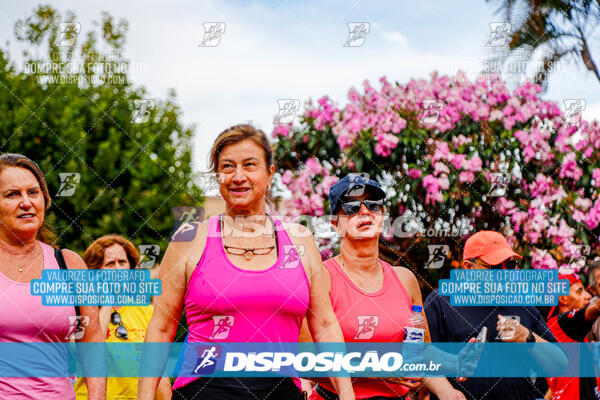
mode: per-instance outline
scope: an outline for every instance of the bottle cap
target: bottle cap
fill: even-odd
[[[412,310],[413,312],[417,312],[419,313],[423,311],[423,307],[418,305],[412,305]]]

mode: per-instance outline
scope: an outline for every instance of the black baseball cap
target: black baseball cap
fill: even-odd
[[[357,174],[348,174],[330,188],[329,194],[330,206],[330,214],[335,216],[341,204],[341,199],[346,196],[355,196],[363,194],[365,191],[374,195],[376,199],[385,198],[385,192],[376,181]]]

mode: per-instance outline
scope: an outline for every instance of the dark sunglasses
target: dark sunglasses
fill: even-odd
[[[115,310],[111,315],[110,320],[111,324],[115,325],[119,325],[118,326],[115,332],[116,337],[120,339],[127,340],[128,336],[128,334],[127,330],[122,324],[122,319],[119,313]]]
[[[493,265],[489,265],[482,260],[474,259],[472,259],[468,260],[474,263],[478,263],[483,266],[487,268],[494,269],[514,269],[518,268],[518,261],[513,259],[509,259],[499,264]]]
[[[509,259],[499,264],[491,266],[492,269],[516,269],[518,265],[518,264],[517,260],[511,259]]]
[[[343,201],[341,204],[342,209],[346,215],[354,215],[359,213],[362,204],[364,204],[369,211],[374,212],[380,212],[383,208],[384,202],[383,198],[379,200],[362,200],[364,201],[357,200]]]

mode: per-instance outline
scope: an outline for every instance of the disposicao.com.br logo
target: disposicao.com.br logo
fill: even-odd
[[[425,371],[434,372],[438,370],[441,364],[432,362],[426,363],[404,363],[402,354],[395,352],[387,352],[380,355],[377,351],[367,351],[366,353],[356,352],[345,353],[341,352],[322,352],[318,353],[304,352],[296,354],[289,352],[265,352],[253,353],[231,352],[226,354],[224,365],[224,372],[278,372],[287,368],[292,368],[297,372],[384,372],[407,371]]]

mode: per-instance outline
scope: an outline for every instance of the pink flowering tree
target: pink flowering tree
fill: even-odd
[[[524,256],[523,267],[544,268],[582,268],[584,259],[598,255],[600,226],[600,123],[583,120],[576,104],[562,112],[557,103],[541,99],[539,85],[525,83],[511,91],[494,75],[472,82],[459,73],[456,77],[438,76],[435,72],[429,80],[412,80],[405,84],[391,83],[383,77],[378,88],[365,81],[362,91],[350,88],[347,103],[341,106],[325,95],[315,104],[308,101],[297,125],[277,124],[272,135],[278,139],[275,148],[282,182],[294,195],[281,204],[281,211],[291,217],[328,215],[328,188],[347,173],[361,172],[380,182],[388,192],[387,213],[389,217],[381,242],[382,256],[397,265],[409,266],[418,271],[426,269],[431,278],[439,277],[439,266],[431,264],[431,249],[440,248],[446,256],[445,268],[456,267],[466,237],[476,230],[489,229],[503,232],[517,251]],[[331,255],[331,247],[322,239],[326,257]]]

